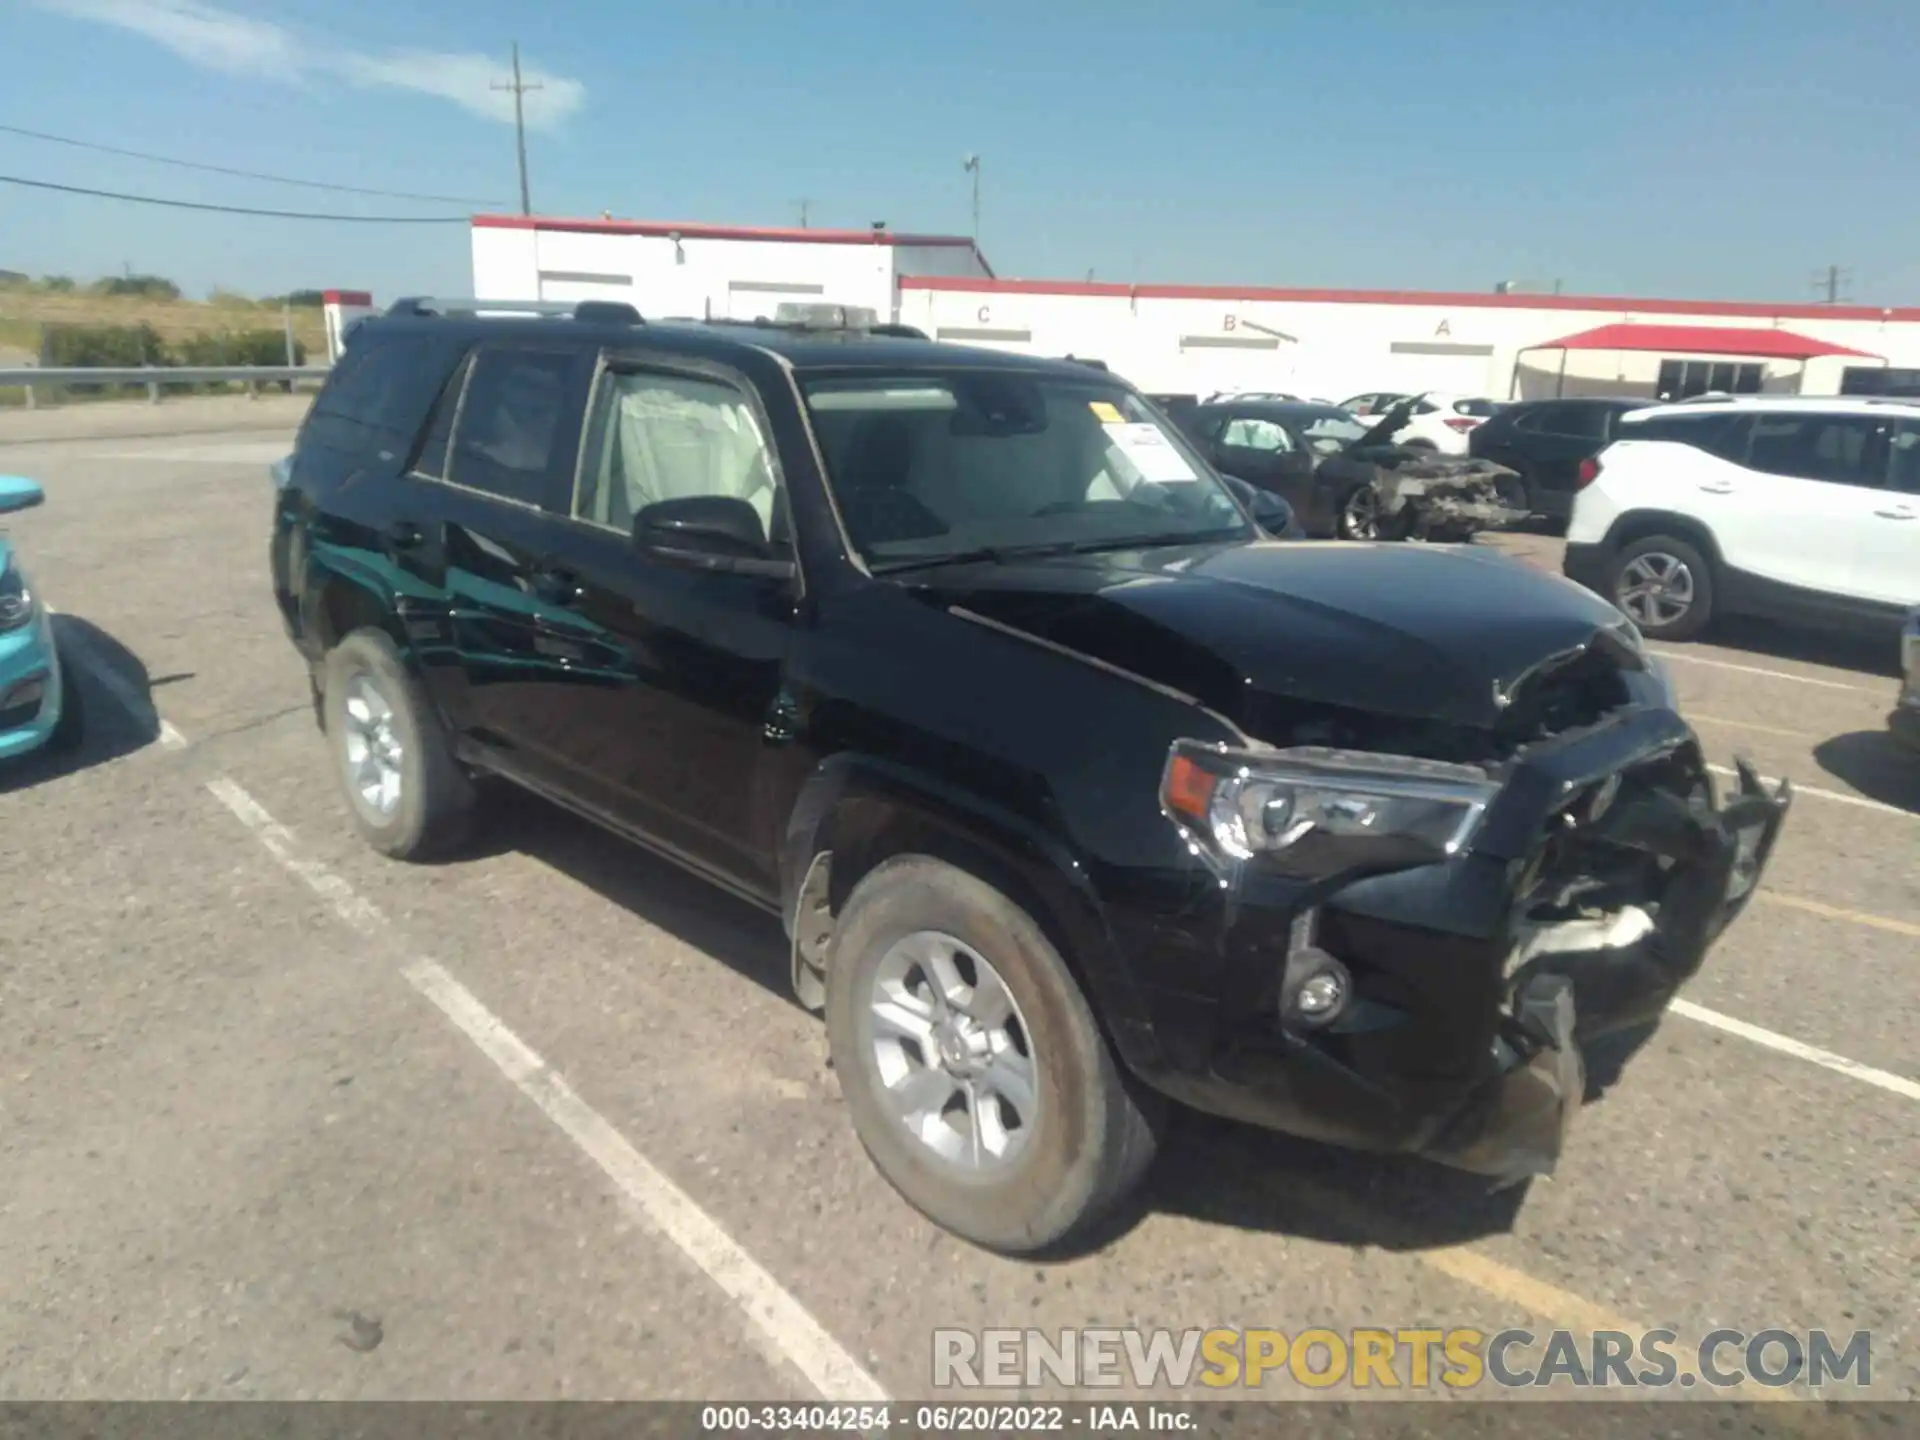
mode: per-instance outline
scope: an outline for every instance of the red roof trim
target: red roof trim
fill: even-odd
[[[973,248],[973,241],[968,237],[864,230],[733,226],[718,224],[559,218],[511,215],[476,215],[472,217],[473,227],[663,237],[676,236],[685,239],[751,240],[800,243]]]
[[[371,293],[362,291],[340,290],[326,290],[321,293],[325,304],[371,307],[373,300]]]
[[[1896,307],[1645,299],[1597,296],[1291,288],[1116,283],[905,275],[900,282],[902,288],[933,291],[1154,299],[1392,305],[1449,308],[1550,310],[1733,317],[1885,321],[1920,321],[1920,307]]]
[[[1651,351],[1799,360],[1827,356],[1881,359],[1885,357],[1784,330],[1727,327],[1614,323],[1524,348],[1578,351]]]

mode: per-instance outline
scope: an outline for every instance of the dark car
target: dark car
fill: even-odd
[[[1469,454],[1510,468],[1520,476],[1525,507],[1532,513],[1563,522],[1570,516],[1582,461],[1590,459],[1615,438],[1615,428],[1620,416],[1651,404],[1647,399],[1576,398],[1527,401],[1502,407],[1469,435]]]
[[[411,301],[356,333],[277,473],[270,557],[274,596],[311,679],[351,819],[372,847],[397,858],[449,852],[475,821],[483,777],[505,776],[779,916],[791,940],[791,983],[801,1005],[824,1013],[830,1052],[858,1136],[886,1179],[942,1226],[994,1250],[1032,1253],[1082,1236],[1146,1171],[1169,1100],[1339,1145],[1422,1155],[1507,1182],[1552,1169],[1582,1092],[1588,1038],[1654,1019],[1751,895],[1788,805],[1747,770],[1724,805],[1661,672],[1617,609],[1574,584],[1501,557],[1415,546],[1339,547],[1268,540],[1204,460],[1121,379],[1082,366],[851,330],[736,324],[649,325],[624,306],[487,318]]]
[[[1174,417],[1219,472],[1285,498],[1305,535],[1353,540],[1420,538],[1463,539],[1482,528],[1523,517],[1503,506],[1499,487],[1513,477],[1482,462],[1438,456],[1431,449],[1394,444],[1392,435],[1405,421],[1418,397],[1408,397],[1364,420],[1340,407],[1310,402],[1237,397],[1192,408]]]

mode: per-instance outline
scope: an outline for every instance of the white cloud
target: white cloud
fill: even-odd
[[[303,65],[291,33],[279,26],[189,0],[39,0],[43,7],[75,18],[106,24],[137,33],[195,64],[219,71],[292,81],[298,78]]]
[[[359,86],[406,90],[446,100],[484,118],[512,122],[514,111],[511,91],[493,88],[511,77],[506,64],[477,52],[402,51],[379,53],[315,43],[285,27],[194,0],[34,0],[44,9],[139,34],[195,65],[225,73],[289,83],[331,78]],[[552,128],[580,110],[586,96],[581,82],[522,64],[525,120],[530,129]]]
[[[358,54],[341,57],[340,74],[363,85],[407,89],[448,100],[482,117],[511,122],[515,114],[511,91],[493,87],[505,84],[511,76],[498,61],[484,54],[411,51],[377,56]],[[576,112],[584,102],[585,88],[582,83],[523,65],[521,79],[527,89],[522,99],[526,126],[537,129],[556,125]]]

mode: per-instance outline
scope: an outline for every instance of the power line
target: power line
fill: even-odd
[[[60,136],[16,126],[0,124],[0,132],[91,151],[204,172],[341,193],[455,204],[495,205],[500,203],[497,198],[458,197],[360,187],[293,178],[248,170],[189,161]]]
[[[66,185],[0,174],[0,182],[37,189],[137,203],[215,213],[325,222],[379,224],[468,224],[469,216],[378,216],[342,215],[257,208],[178,200]]]

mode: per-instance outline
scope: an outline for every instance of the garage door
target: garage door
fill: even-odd
[[[1472,396],[1492,396],[1497,382],[1491,373],[1494,348],[1490,345],[1469,345],[1438,342],[1396,342],[1390,346],[1390,354],[1381,378],[1367,387],[1405,392],[1443,391]],[[1499,383],[1499,392],[1504,394],[1506,386]]]

